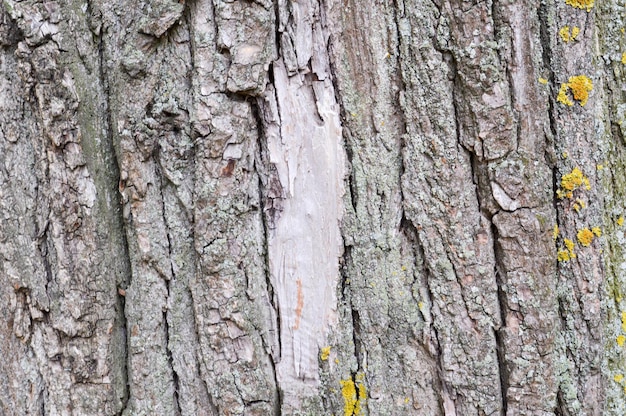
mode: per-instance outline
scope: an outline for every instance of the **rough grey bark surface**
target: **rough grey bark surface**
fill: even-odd
[[[626,4],[623,0],[465,1],[246,0],[64,1],[4,0],[0,6],[0,329],[0,414],[31,415],[580,415],[626,413],[626,242],[624,218],[626,191]]]

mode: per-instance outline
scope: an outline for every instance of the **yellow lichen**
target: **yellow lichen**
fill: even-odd
[[[626,64],[626,52],[624,52],[622,53],[621,62],[622,64]]]
[[[624,377],[622,374],[616,374],[614,377],[614,381],[618,383],[621,383],[623,381]]]
[[[586,202],[583,200],[579,198],[577,198],[576,201],[577,204],[579,204],[580,208],[584,209],[585,207],[586,209]]]
[[[558,198],[561,199],[566,198],[570,199],[573,197],[573,193],[571,191],[567,191],[567,192],[560,189],[558,189],[556,193]]]
[[[626,332],[626,312],[622,312],[621,315],[621,321],[622,323],[621,328],[623,332]]]
[[[591,230],[596,237],[601,237],[602,233],[601,229],[598,227],[593,227],[592,230]]]
[[[557,251],[557,260],[560,262],[565,262],[570,260],[576,258],[576,254],[574,251],[575,244],[571,239],[563,238],[563,242],[565,245],[566,249],[562,249],[562,248]]]
[[[583,187],[588,190],[590,189],[590,184],[589,180],[582,172],[577,166],[571,172],[562,176],[561,183],[561,188],[563,189],[557,191],[557,196],[562,199],[563,197],[572,198],[574,189],[575,190],[578,188]]]
[[[564,239],[563,241],[568,251],[568,254],[571,259],[576,258],[576,255],[574,251],[574,247],[575,245],[573,241],[569,239],[565,238]]]
[[[570,258],[569,251],[561,249],[557,251],[557,260],[560,262],[566,262],[570,260]]]
[[[623,215],[619,217],[616,221],[616,222],[618,226],[622,226],[624,223],[624,217]]]
[[[587,247],[592,243],[594,237],[594,233],[590,230],[587,228],[586,228],[579,230],[577,233],[577,237],[578,241],[582,246]]]
[[[585,106],[587,102],[589,97],[589,93],[593,88],[593,83],[587,76],[583,75],[573,76],[569,78],[569,87],[571,88],[574,98],[579,101],[581,106]]]
[[[596,168],[597,168],[598,171],[603,170],[603,168],[604,168],[602,164],[597,164]]]
[[[574,103],[570,100],[567,94],[567,92],[569,88],[569,84],[567,83],[563,83],[560,87],[557,97],[557,101],[563,104],[571,107]]]
[[[596,0],[565,0],[566,4],[576,8],[583,9],[585,9],[588,13],[594,5],[595,1]]]
[[[344,416],[353,416],[355,413],[355,408],[358,402],[357,397],[356,387],[354,381],[350,378],[344,380],[340,380],[341,387],[341,391],[344,401]]]
[[[358,416],[362,414],[362,406],[365,405],[367,397],[367,390],[365,384],[364,385],[365,374],[361,372],[358,372],[355,377],[356,382],[351,378],[340,380],[342,394],[344,401],[344,416]]]
[[[553,230],[553,240],[556,240],[559,234],[559,228],[557,224],[555,224]]]
[[[571,28],[571,32],[569,26],[563,26],[559,31],[559,35],[564,42],[567,43],[571,41],[574,41],[580,32],[579,28],[575,26]]]
[[[321,360],[324,361],[328,360],[330,354],[331,348],[330,346],[326,346],[326,347],[321,348],[320,357]]]
[[[546,85],[548,82],[548,80],[542,77],[539,77],[538,80],[538,82],[544,85]]]
[[[616,339],[618,346],[623,347],[625,342],[626,342],[626,336],[622,335],[619,335]]]
[[[568,106],[573,106],[573,102],[569,97],[567,93],[570,88],[574,99],[578,100],[581,106],[585,106],[589,97],[589,92],[594,88],[591,79],[584,75],[579,75],[570,77],[567,83],[563,83],[560,87],[557,97],[557,101]]]

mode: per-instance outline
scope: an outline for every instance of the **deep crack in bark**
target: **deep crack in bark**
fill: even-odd
[[[125,339],[122,359],[118,361],[124,364],[121,373],[124,377],[125,391],[124,389],[119,415],[123,414],[128,405],[130,397],[129,374],[129,354],[130,342],[128,324],[125,313],[125,298],[123,292],[130,284],[132,276],[126,226],[122,213],[122,209],[124,202],[121,193],[115,191],[120,180],[120,167],[118,159],[119,149],[114,140],[114,128],[111,113],[110,93],[108,77],[105,61],[104,28],[105,22],[101,21],[98,36],[98,76],[104,97],[102,112],[106,115],[105,122],[104,147],[110,156],[109,165],[113,177],[118,184],[113,184],[113,192],[117,199],[116,219],[120,229],[121,242],[124,259],[119,259],[125,263],[124,269],[127,273],[122,283],[123,287],[118,292],[116,305],[118,309],[117,318]]]

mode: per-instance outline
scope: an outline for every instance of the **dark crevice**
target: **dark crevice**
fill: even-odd
[[[352,140],[350,129],[344,125],[342,130],[344,139],[344,148],[346,152],[346,158],[348,163],[349,173],[347,177],[350,199],[351,205],[356,215],[357,209],[359,199],[357,181],[355,171],[353,165],[354,151],[351,144]],[[345,122],[342,115],[342,124],[346,123]]]
[[[350,304],[352,323],[352,332],[354,347],[354,356],[356,357],[358,368],[364,370],[363,363],[363,352],[361,340],[361,323],[360,316],[358,310],[354,309],[353,305]]]
[[[274,6],[275,20],[275,41],[274,39],[276,50],[276,57],[277,59],[281,57],[281,43],[280,20],[280,2],[276,1],[278,2],[274,2],[275,8]],[[270,73],[272,72],[270,67]]]
[[[343,255],[340,259],[341,290],[341,299],[344,303],[348,301],[349,293],[349,281],[348,270],[352,262],[352,246],[344,244],[344,251]]]
[[[329,62],[330,80],[333,86],[334,97],[339,109],[339,115],[342,128],[343,146],[346,153],[346,159],[348,167],[348,172],[347,179],[351,205],[356,214],[359,200],[357,181],[353,165],[355,153],[352,144],[354,142],[348,123],[347,115],[342,98],[337,74],[338,72],[334,57],[335,57],[332,40],[330,36],[326,47],[326,51],[329,58]],[[326,22],[321,22],[325,25]]]
[[[275,313],[275,324],[276,336],[270,335],[271,339],[267,340],[263,337],[261,337],[264,344],[268,343],[270,344],[265,346],[268,353],[274,379],[274,384],[276,388],[275,404],[274,409],[274,416],[280,416],[282,412],[282,400],[283,396],[277,374],[276,363],[280,361],[281,335],[280,308],[274,288],[271,280],[270,269],[269,246],[269,240],[270,226],[266,212],[266,198],[270,199],[260,175],[258,175],[258,195],[259,201],[260,217],[262,224],[262,233],[265,279],[268,300]],[[251,106],[252,113],[256,121],[258,136],[258,145],[255,163],[257,166],[257,170],[266,170],[266,162],[263,157],[264,153],[268,152],[264,124],[258,102],[252,101]],[[277,342],[276,347],[280,350],[276,351],[272,347],[273,339]],[[272,74],[272,69],[270,66],[270,74]]]
[[[164,324],[165,340],[166,346],[166,352],[168,363],[172,371],[172,375],[174,387],[173,397],[174,403],[176,407],[176,411],[175,415],[182,415],[182,410],[180,404],[179,393],[180,389],[179,382],[179,377],[176,371],[174,366],[173,355],[171,350],[169,346],[170,338],[170,331],[168,321],[168,313],[164,311],[162,317]],[[169,294],[169,284],[168,286],[168,296]]]
[[[48,236],[48,222],[47,220],[43,228],[43,229],[38,231],[38,236],[37,236],[39,252],[43,262],[46,275],[46,293],[48,293],[48,287],[49,283],[53,280],[53,276],[52,268],[49,257],[50,250],[53,246]]]
[[[131,270],[126,225],[122,213],[123,200],[121,193],[117,192],[120,176],[120,165],[118,159],[118,150],[114,138],[114,125],[111,113],[110,91],[106,66],[104,38],[104,23],[102,23],[98,35],[98,52],[99,80],[104,96],[102,112],[105,116],[105,130],[103,150],[110,158],[108,163],[110,170],[109,174],[113,179],[112,196],[117,197],[118,205],[115,216],[119,225],[121,249],[123,253],[123,259],[119,259],[124,265],[124,274],[117,283],[122,287],[118,291],[116,306],[118,324],[125,340],[121,353],[123,357],[117,357],[122,366],[121,373],[124,378],[125,389],[121,398],[122,403],[119,414],[123,413],[127,406],[130,398],[129,373],[129,357],[128,353],[130,340],[128,334],[128,324],[125,313],[125,304],[124,289],[130,285],[131,279]]]
[[[502,406],[501,415],[506,415],[508,410],[509,369],[506,356],[507,352],[506,345],[506,326],[508,309],[508,300],[505,289],[506,283],[503,274],[500,270],[503,267],[498,259],[502,259],[503,255],[502,251],[499,247],[499,236],[497,228],[493,222],[491,224],[491,230],[493,245],[493,249],[495,261],[494,270],[497,288],[497,294],[500,317],[500,328],[494,328],[494,334],[496,342],[496,349],[499,366],[500,385],[501,391]]]
[[[564,412],[564,409],[567,409],[566,404],[564,399],[563,396],[564,393],[559,389],[557,396],[557,403],[556,407],[554,411],[555,416],[567,416],[570,414]]]
[[[41,401],[41,407],[40,405],[41,413],[39,414],[43,415],[47,415],[48,414],[46,411],[46,395],[47,397],[46,391],[47,389],[44,383],[44,386],[41,392],[40,391]],[[43,380],[43,377],[40,373],[40,376]]]
[[[558,154],[556,147],[557,130],[556,115],[555,117],[556,110],[554,98],[556,96],[555,92],[556,78],[553,68],[553,51],[551,45],[550,27],[551,16],[551,12],[549,8],[554,7],[547,4],[545,0],[542,0],[538,10],[539,32],[541,42],[543,66],[544,70],[548,72],[548,76],[550,91],[548,102],[548,111],[549,125],[552,143],[547,143],[554,148],[555,155]],[[547,157],[548,165],[553,167],[556,162],[556,157]]]

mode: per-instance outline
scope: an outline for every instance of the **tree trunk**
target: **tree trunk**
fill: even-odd
[[[626,184],[626,5],[623,0],[487,1],[226,0],[80,1],[3,0],[0,9],[0,240],[0,415],[621,415],[626,413],[626,241],[624,220]]]

